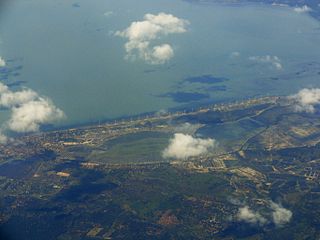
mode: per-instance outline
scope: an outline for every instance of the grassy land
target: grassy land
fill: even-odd
[[[138,134],[131,134],[127,135],[115,140],[114,142],[110,141],[105,144],[105,150],[98,150],[94,151],[90,154],[88,158],[92,161],[114,163],[138,163],[159,161],[163,161],[162,156],[162,152],[167,146],[170,138],[170,134],[164,133],[140,133]]]

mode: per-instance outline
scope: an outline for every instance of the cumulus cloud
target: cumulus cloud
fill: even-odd
[[[61,119],[64,115],[62,111],[56,107],[54,105],[50,100],[40,97],[36,100],[30,101],[22,104],[16,107],[13,107],[11,117],[8,122],[9,129],[16,132],[33,132],[39,130],[41,124],[51,123]]]
[[[236,58],[240,57],[241,54],[239,53],[241,52],[235,51],[231,53],[230,56],[232,58]]]
[[[159,63],[163,63],[167,61],[173,57],[174,53],[172,47],[168,44],[164,44],[162,45],[156,46],[152,49],[150,57],[150,62],[155,63],[155,64],[159,62]]]
[[[263,225],[267,223],[267,219],[265,218],[259,213],[252,210],[247,206],[246,206],[239,208],[238,215],[237,213],[237,218],[239,221],[243,221],[252,224],[256,224]]]
[[[312,9],[306,5],[301,6],[303,7],[295,7],[293,10],[298,13],[304,13],[312,11]]]
[[[6,65],[6,64],[5,60],[1,57],[0,58],[0,67],[5,67]]]
[[[171,158],[186,159],[189,157],[197,156],[202,155],[207,153],[216,145],[216,141],[213,139],[206,139],[196,138],[188,134],[176,133],[172,139],[170,141],[169,145],[163,152],[163,157],[166,158]]]
[[[170,44],[165,44],[152,46],[152,41],[159,39],[163,36],[170,35],[168,34],[182,33],[186,32],[186,26],[188,25],[188,21],[176,17],[170,14],[162,13],[156,14],[158,15],[148,14],[145,15],[143,21],[138,21],[132,22],[130,26],[123,31],[118,31],[114,34],[127,39],[129,41],[125,44],[125,48],[127,53],[127,58],[133,59],[138,58],[143,60],[150,64],[162,64],[168,61],[174,56],[174,52]]]
[[[282,226],[285,224],[289,223],[293,215],[291,211],[285,208],[284,208],[280,205],[276,203],[272,202],[271,203],[271,208],[273,211],[272,215],[273,221],[276,226]]]
[[[315,111],[315,106],[320,104],[320,90],[319,88],[315,88],[307,89],[309,88],[305,88],[301,90],[296,94],[288,97],[292,100],[294,101],[294,105],[295,111],[299,112],[303,112],[314,113]]]
[[[273,2],[272,5],[273,6],[286,7],[288,7],[288,4],[285,4]]]
[[[106,11],[104,14],[105,17],[109,17],[113,15],[114,14],[113,11]]]
[[[8,130],[16,132],[29,132],[38,131],[42,124],[47,124],[52,123],[64,117],[64,113],[58,108],[54,105],[50,99],[41,96],[33,90],[25,88],[15,92],[10,90],[7,86],[0,82],[0,107],[5,108],[12,112],[9,119],[2,127],[0,133],[0,143],[6,142],[7,138],[3,132],[4,130]]]
[[[35,99],[38,97],[37,93],[30,89],[24,89],[20,91],[14,92],[10,91],[8,87],[5,85],[1,83],[0,84],[0,105],[1,107],[10,108],[14,106],[16,106],[25,102],[27,102]]]
[[[289,223],[293,215],[291,211],[272,201],[269,201],[269,207],[271,211],[268,213],[266,213],[266,217],[261,215],[259,212],[252,210],[247,206],[246,206],[239,208],[238,212],[236,216],[237,220],[240,221],[246,222],[254,225],[258,225],[262,226],[270,222],[274,223],[277,227],[281,227],[286,224]]]
[[[281,63],[281,61],[279,57],[275,56],[265,55],[267,56],[253,56],[249,57],[249,60],[254,61],[260,63],[270,64],[278,70],[284,69]]]
[[[8,140],[7,136],[0,131],[0,144],[3,144],[7,142]]]

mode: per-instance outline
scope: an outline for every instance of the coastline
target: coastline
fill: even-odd
[[[68,125],[60,127],[58,126],[48,127],[43,129],[39,132],[28,133],[22,134],[17,134],[13,136],[15,138],[33,136],[49,133],[55,132],[66,131],[73,129],[87,129],[99,127],[99,126],[124,124],[136,121],[144,121],[152,119],[161,119],[161,117],[175,116],[176,115],[183,114],[187,115],[191,114],[195,114],[201,111],[205,111],[221,109],[230,110],[231,108],[234,109],[246,108],[252,106],[259,105],[265,103],[275,103],[279,100],[285,98],[285,96],[260,96],[256,97],[252,97],[240,99],[230,99],[230,101],[213,101],[205,103],[194,104],[190,106],[182,106],[168,109],[165,113],[161,113],[158,111],[150,112],[146,112],[136,115],[124,116],[117,118],[94,121],[81,124]]]

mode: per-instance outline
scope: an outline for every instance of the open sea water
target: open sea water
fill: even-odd
[[[67,117],[60,125],[78,124],[153,111],[163,110],[186,105],[241,99],[255,96],[292,94],[304,87],[320,87],[320,23],[306,13],[300,14],[287,7],[259,5],[196,4],[178,0],[118,0],[114,1],[98,0],[80,0],[76,1],[64,0],[12,0],[2,7],[0,14],[0,54],[7,62],[7,68],[1,70],[0,81],[14,88],[28,87],[52,99],[55,104],[64,111]],[[157,40],[157,43],[168,43],[174,48],[174,57],[167,63],[160,65],[150,65],[141,60],[131,61],[126,60],[124,45],[127,40],[114,35],[116,31],[125,29],[134,21],[141,21],[146,13],[158,14],[164,12],[189,21],[186,33],[167,36]],[[266,56],[277,57],[280,69],[274,63],[263,60]],[[0,116],[0,123],[8,119],[8,113],[2,109]]]

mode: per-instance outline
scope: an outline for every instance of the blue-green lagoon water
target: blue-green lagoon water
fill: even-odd
[[[61,125],[76,124],[164,109],[202,102],[231,100],[263,95],[282,95],[291,94],[303,87],[319,87],[320,67],[320,23],[308,15],[295,13],[291,8],[261,5],[245,5],[193,4],[178,0],[141,0],[137,1],[127,0],[108,1],[104,0],[77,1],[61,0],[15,0],[9,2],[1,12],[0,23],[0,56],[7,60],[8,68],[12,70],[10,74],[5,73],[0,76],[3,82],[15,88],[19,85],[31,88],[43,95],[50,97],[56,105],[64,111],[67,117]],[[146,13],[156,14],[160,12],[169,13],[189,21],[186,33],[167,36],[159,40],[159,43],[170,43],[174,49],[174,57],[167,63],[160,65],[150,65],[141,60],[131,61],[126,60],[124,46],[126,39],[113,35],[116,31],[125,29],[134,21],[140,21]],[[250,60],[250,57],[260,57],[267,56],[278,56],[282,69],[268,62]],[[6,111],[1,111],[0,121],[5,121],[7,117]]]

